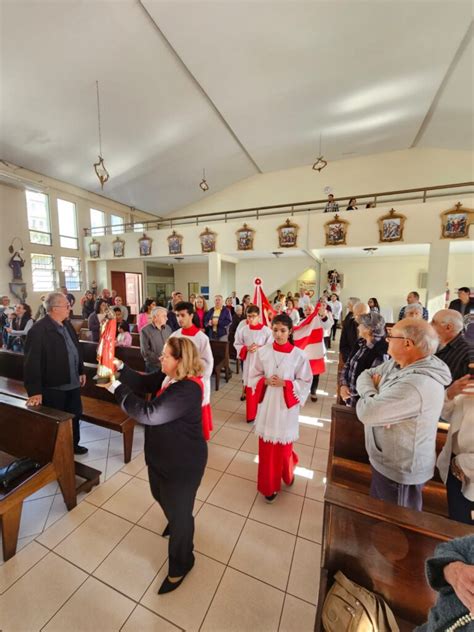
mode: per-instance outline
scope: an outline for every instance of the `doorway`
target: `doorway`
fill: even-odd
[[[142,273],[130,273],[111,271],[111,286],[117,293],[117,295],[122,297],[123,302],[130,310],[130,314],[138,314],[142,303]]]

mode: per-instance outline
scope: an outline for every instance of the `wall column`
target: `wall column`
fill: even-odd
[[[444,308],[445,304],[445,298],[446,284],[448,277],[448,269],[450,240],[440,240],[430,244],[430,250],[428,270],[427,294],[426,307],[428,308],[430,320],[437,311]]]
[[[211,252],[208,256],[208,267],[209,289],[209,305],[213,305],[214,296],[221,293],[222,278],[222,274],[221,255],[215,252]]]

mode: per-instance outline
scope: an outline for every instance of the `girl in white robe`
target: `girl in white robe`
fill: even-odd
[[[273,341],[273,337],[271,329],[259,322],[260,311],[258,306],[252,304],[247,311],[247,320],[246,324],[238,328],[236,332],[234,344],[238,357],[243,363],[243,382],[245,391],[246,409],[246,417],[247,423],[253,422],[256,416],[258,403],[256,396],[249,384],[249,373],[255,362],[257,350]]]
[[[293,346],[291,339],[293,324],[289,316],[284,313],[273,317],[272,328],[274,342],[259,349],[256,353],[256,359],[249,372],[249,384],[252,388],[259,403],[255,424],[255,431],[259,438],[258,491],[263,494],[268,502],[273,502],[281,488],[281,480],[291,486],[294,481],[294,470],[298,462],[298,457],[293,450],[293,442],[299,438],[299,413],[309,394],[312,380],[312,374],[309,362],[303,351]]]

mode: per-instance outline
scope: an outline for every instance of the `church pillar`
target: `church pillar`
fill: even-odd
[[[446,284],[448,276],[449,250],[450,244],[450,240],[440,240],[435,242],[431,243],[430,250],[428,270],[427,297],[426,305],[428,309],[430,318],[439,310],[444,308],[445,304],[445,298]]]
[[[213,305],[215,295],[221,293],[222,277],[222,269],[221,254],[212,251],[208,256],[208,267],[209,289],[209,305]]]

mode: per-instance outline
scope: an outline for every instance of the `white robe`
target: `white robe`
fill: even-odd
[[[299,403],[288,409],[284,396],[284,388],[267,386],[263,400],[259,405],[255,423],[255,433],[265,441],[286,444],[296,441],[299,437],[299,430],[298,421],[300,408],[305,402],[309,394],[312,381],[312,374],[309,362],[302,350],[294,347],[290,353],[284,353],[275,351],[272,344],[268,344],[257,351],[254,364],[249,373],[249,386],[254,390],[262,377],[269,378],[275,374],[283,380],[290,380],[293,384],[293,392]]]
[[[269,327],[264,326],[260,329],[251,329],[249,325],[247,324],[237,329],[235,336],[234,345],[238,357],[240,357],[240,353],[243,347],[248,347],[256,343],[259,347],[263,347],[273,341],[273,337],[272,332]],[[254,353],[248,353],[243,363],[243,382],[245,386],[249,386],[248,381],[250,368],[255,364],[256,352]]]
[[[210,404],[211,386],[211,377],[214,365],[214,361],[210,344],[209,339],[202,331],[198,331],[195,335],[189,336],[182,333],[182,327],[180,329],[172,333],[170,337],[184,337],[192,341],[198,349],[199,355],[204,365],[204,372],[202,379],[204,388],[203,399],[203,406]]]

